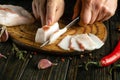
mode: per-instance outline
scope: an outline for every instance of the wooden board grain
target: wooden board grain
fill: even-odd
[[[47,51],[57,54],[68,54],[74,52],[73,50],[67,51],[62,49],[57,46],[58,43],[67,35],[79,34],[86,33],[92,33],[99,37],[102,41],[105,41],[107,36],[107,30],[104,24],[99,22],[96,23],[91,25],[80,26],[77,24],[68,29],[68,31],[57,39],[56,42],[45,46],[41,48],[40,47],[41,43],[36,43],[34,39],[35,39],[35,35],[38,28],[38,25],[34,24],[29,25],[25,25],[15,26],[7,27],[7,29],[11,37],[14,42],[21,46],[26,47],[26,49],[31,50],[42,51],[40,50]],[[64,23],[60,21],[59,24],[60,24],[60,28],[62,28],[66,25]]]

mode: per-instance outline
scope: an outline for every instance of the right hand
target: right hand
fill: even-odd
[[[51,25],[59,20],[62,15],[64,11],[64,0],[33,0],[32,5],[33,13],[36,19],[40,19],[42,24],[42,26],[47,25]]]
[[[82,17],[81,18],[81,22],[85,24],[93,24],[95,22],[99,21],[99,22],[107,20],[112,17],[115,13],[117,6],[117,1],[119,0],[77,0],[77,1],[74,8],[74,12],[73,19],[78,16]],[[80,10],[81,7],[81,12]]]

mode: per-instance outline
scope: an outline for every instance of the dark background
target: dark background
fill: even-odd
[[[25,8],[26,10],[31,11],[32,11],[32,5],[31,7],[32,1],[33,0],[0,0],[0,4],[8,4],[21,6]]]

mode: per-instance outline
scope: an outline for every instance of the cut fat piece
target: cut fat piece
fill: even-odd
[[[89,35],[91,39],[95,42],[96,46],[96,50],[97,49],[101,48],[104,44],[104,42],[99,39],[96,35],[90,33],[87,35]]]
[[[71,37],[70,44],[70,49],[78,51],[84,51],[84,49],[80,49],[80,45],[78,44],[76,39],[73,37]]]
[[[51,35],[49,40],[49,44],[53,43],[63,34],[67,31],[67,28],[63,28],[63,29],[57,31]]]
[[[42,28],[38,28],[37,33],[36,31],[35,42],[40,43],[44,43],[45,39],[45,37],[43,36],[46,36],[42,34],[45,34],[44,30]]]
[[[57,22],[55,23],[51,26],[48,26],[46,25],[41,28],[38,28],[37,33],[36,31],[35,42],[41,43],[43,43],[48,40],[49,40],[50,36],[54,33],[59,30],[59,24]]]
[[[87,33],[85,34],[71,35],[72,36],[68,35],[62,39],[60,43],[58,45],[61,49],[66,50],[71,50],[80,51],[80,52],[85,50],[89,50],[89,51],[101,48],[104,44],[96,35],[89,33],[88,35]]]
[[[58,45],[59,47],[65,50],[70,50],[69,46],[70,48],[70,44],[71,36],[70,35],[66,35],[68,36],[64,37]]]
[[[34,22],[35,21],[33,16],[26,10],[23,8],[19,6],[9,5],[0,5],[0,24],[2,25],[9,26],[13,26],[25,24],[30,24]]]
[[[96,43],[87,35],[89,34],[79,34],[81,35],[76,35],[76,37],[75,37],[77,41],[80,46],[82,45],[85,49],[86,50],[92,50],[96,49]]]

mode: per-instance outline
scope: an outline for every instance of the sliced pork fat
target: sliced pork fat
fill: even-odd
[[[70,50],[69,46],[70,48],[70,43],[71,37],[72,36],[68,35],[62,39],[58,45],[58,46],[64,50]]]
[[[82,45],[85,49],[86,50],[94,50],[96,48],[96,44],[95,43],[88,35],[89,34],[79,34],[81,35],[76,35],[76,37],[75,37],[79,45]]]
[[[30,24],[34,22],[34,19],[32,15],[24,9],[22,7],[10,5],[0,5],[0,23],[1,25],[10,26],[14,26],[24,24]]]
[[[63,34],[67,31],[67,28],[64,28],[56,32],[51,35],[49,40],[49,44],[53,43]]]
[[[81,46],[78,44],[76,39],[74,38],[76,37],[71,37],[70,43],[69,47],[70,45],[70,49],[78,51],[84,51],[84,49],[79,47]]]
[[[95,42],[96,46],[96,50],[97,49],[101,48],[104,44],[104,42],[99,39],[96,35],[90,33],[87,35],[89,35],[91,39]]]
[[[38,28],[37,33],[36,31],[35,42],[41,43],[43,43],[48,40],[49,40],[50,36],[54,33],[59,30],[59,24],[57,22],[55,23],[51,26],[48,26],[46,25],[41,28]]]
[[[80,51],[89,50],[89,51],[101,48],[104,44],[96,35],[89,33],[90,34],[85,33],[87,34],[81,34],[69,36],[68,34],[65,38],[64,37],[58,45],[61,49],[67,50],[71,50],[71,49],[76,51]]]

